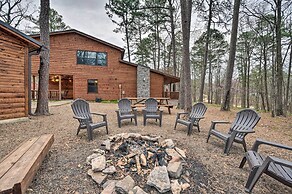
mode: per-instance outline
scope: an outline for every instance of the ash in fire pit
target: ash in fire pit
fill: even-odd
[[[190,183],[189,173],[182,174],[187,171],[188,173],[185,152],[177,147],[171,139],[162,140],[159,136],[146,136],[136,133],[122,133],[110,137],[102,143],[103,150],[98,149],[91,155],[87,159],[87,163],[91,164],[91,169],[89,169],[88,175],[92,177],[99,185],[104,187],[104,191],[101,193],[147,193],[154,189],[160,193],[172,191],[172,193],[179,193],[184,190],[188,190]]]

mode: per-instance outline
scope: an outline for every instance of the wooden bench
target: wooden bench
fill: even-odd
[[[24,142],[6,156],[0,161],[0,194],[4,194],[11,193],[16,194],[21,193],[25,193],[32,180],[49,150],[52,144],[53,144],[54,138],[53,134],[47,134],[38,137],[34,137]]]
[[[158,105],[158,108],[163,107],[164,107],[168,108],[168,113],[171,114],[171,110],[170,109],[174,107],[174,105],[164,104],[160,105]],[[145,107],[145,105],[143,104],[135,104],[130,106],[133,108],[138,108]]]

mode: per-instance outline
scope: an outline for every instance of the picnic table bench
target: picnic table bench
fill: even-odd
[[[127,97],[127,99],[129,99],[132,103],[131,107],[134,108],[138,108],[145,107],[145,104],[144,103],[147,98],[141,98],[131,97]],[[173,106],[175,105],[168,104],[168,102],[169,98],[161,97],[154,97],[158,102],[158,108],[162,107],[166,107],[168,109],[168,113],[171,114],[171,108],[175,107]]]
[[[34,137],[24,142],[6,156],[0,161],[0,194],[6,194],[11,193],[15,194],[24,193],[27,189],[45,157],[54,141],[54,137],[53,134],[47,134],[38,137]]]
[[[168,109],[168,113],[171,114],[171,108],[173,108],[173,105],[165,104],[161,104],[163,105],[158,105],[158,108],[163,107],[169,108]],[[143,104],[134,104],[136,105],[131,105],[133,109],[134,108],[138,108],[145,107],[145,105]]]

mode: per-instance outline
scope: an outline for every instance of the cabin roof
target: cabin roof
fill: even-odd
[[[124,55],[124,51],[125,51],[124,49],[115,45],[105,41],[97,38],[88,34],[85,33],[77,30],[75,29],[68,29],[70,30],[58,31],[54,32],[50,32],[50,36],[65,34],[67,34],[74,33],[90,39],[92,40],[108,46],[116,49],[122,52],[122,55]],[[31,37],[35,38],[40,37],[40,34],[34,34],[30,35]]]
[[[40,42],[27,35],[20,31],[14,28],[8,24],[0,20],[0,28],[5,31],[11,34],[19,39],[20,39],[25,42],[27,42],[30,46],[29,45],[29,50],[31,51],[35,49],[40,48],[43,46]]]

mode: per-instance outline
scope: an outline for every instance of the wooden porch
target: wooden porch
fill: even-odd
[[[73,99],[73,76],[71,75],[50,75],[49,82],[49,87],[48,96],[49,100],[58,100]],[[36,76],[33,76],[32,83],[32,87],[31,93],[32,91],[32,98],[33,100],[37,100],[38,92],[37,87],[38,89],[38,82]]]

